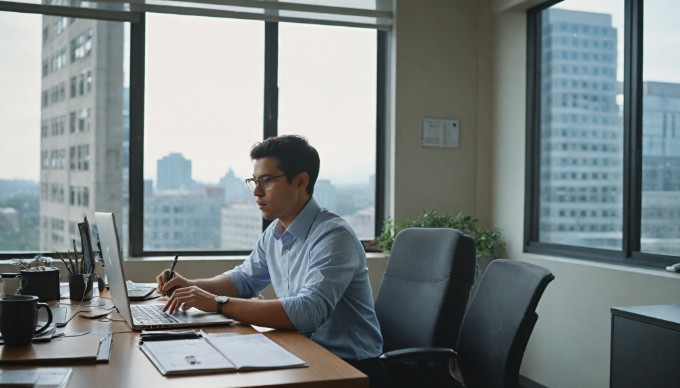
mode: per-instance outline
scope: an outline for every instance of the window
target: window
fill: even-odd
[[[264,79],[264,22],[171,15],[148,14],[146,18],[146,69],[154,69],[145,73],[144,178],[147,183],[144,193],[144,251],[243,251],[252,249],[261,231],[262,222],[251,193],[243,181],[253,173],[248,154],[251,146],[263,137],[262,118]],[[247,233],[241,222],[230,222],[237,217],[246,217],[261,227],[256,233]]]
[[[263,221],[244,179],[253,175],[249,151],[254,143],[268,136],[294,133],[306,136],[320,152],[323,166],[315,188],[315,197],[321,204],[345,217],[360,237],[369,240],[375,236],[376,180],[377,34],[375,30],[284,23],[276,24],[257,21],[206,18],[174,15],[146,14],[146,69],[155,69],[145,73],[144,154],[143,245],[135,254],[186,251],[201,253],[247,252],[253,247],[262,230]],[[346,143],[356,157],[349,161],[339,145],[343,138],[352,143]],[[263,126],[263,109],[277,105]],[[277,83],[279,95],[266,93],[267,87]]]
[[[680,256],[680,223],[678,219],[680,212],[680,74],[676,71],[680,64],[680,57],[666,55],[668,48],[678,44],[671,37],[680,35],[680,27],[677,23],[680,12],[680,7],[676,2],[667,1],[648,1],[644,3],[642,73],[642,88],[639,92],[642,100],[642,150],[640,251],[652,254]],[[670,46],[660,43],[669,41]]]
[[[66,18],[57,16],[0,11],[0,77],[4,92],[0,94],[0,122],[12,124],[2,127],[3,150],[0,161],[0,257],[16,257],[6,252],[26,252],[25,256],[39,252],[64,252],[72,247],[72,241],[80,236],[65,227],[82,221],[83,213],[92,219],[95,208],[112,210],[117,213],[122,212],[122,107],[124,80],[124,22]],[[99,42],[117,42],[93,55],[89,55],[95,48],[96,37]],[[99,72],[104,82],[91,89],[89,85]],[[69,62],[69,47],[73,47],[77,64]],[[94,165],[107,167],[95,169]]]
[[[0,258],[12,257],[8,252],[66,251],[78,232],[64,226],[80,223],[84,214],[91,218],[95,209],[115,212],[126,255],[143,256],[177,252],[196,254],[242,254],[251,250],[264,225],[252,195],[243,180],[253,173],[248,151],[255,142],[276,134],[299,133],[308,137],[321,153],[323,165],[317,188],[319,202],[346,217],[362,238],[373,239],[382,217],[381,196],[377,194],[382,178],[378,148],[381,97],[378,37],[385,41],[385,34],[374,30],[382,21],[375,17],[372,23],[343,21],[356,27],[322,26],[128,11],[112,13],[96,8],[98,3],[82,2],[80,11],[48,2],[29,9],[45,14],[29,14],[17,3],[0,4],[0,49],[2,85],[15,85],[1,96],[0,122],[10,123],[2,132],[8,151],[0,156],[0,253]],[[349,137],[348,128],[362,133],[361,141],[351,144],[356,160],[346,161],[347,156],[325,142],[332,137]],[[297,55],[309,56],[303,68],[295,68]],[[361,170],[360,177],[345,174],[349,169]],[[327,102],[312,97],[327,95]]]
[[[371,240],[375,235],[375,199],[376,139],[374,135],[376,119],[376,88],[377,66],[375,55],[377,48],[377,33],[373,30],[286,23],[280,23],[279,28],[279,110],[278,133],[283,134],[300,134],[308,138],[320,153],[322,164],[314,195],[321,206],[330,209],[349,221],[361,240]],[[347,158],[347,152],[351,152],[352,158]]]
[[[680,29],[676,22],[680,9],[674,1],[609,0],[586,2],[579,0],[565,0],[549,6],[541,6],[529,11],[528,139],[531,161],[527,167],[527,211],[526,246],[527,251],[647,266],[660,267],[677,261],[680,250],[680,225],[674,216],[680,208],[680,145],[677,117],[680,113],[680,77],[675,70],[680,63],[680,57],[667,55]],[[560,162],[566,157],[573,158],[573,163]],[[562,68],[572,69],[563,73],[554,70]]]

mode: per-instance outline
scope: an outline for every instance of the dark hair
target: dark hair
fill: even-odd
[[[314,147],[312,147],[304,137],[296,135],[284,135],[268,138],[261,142],[255,144],[252,148],[250,154],[251,159],[256,160],[266,157],[278,158],[277,166],[286,176],[289,183],[292,182],[292,178],[302,172],[306,172],[309,176],[309,183],[307,187],[307,193],[313,196],[314,186],[318,176],[320,167],[320,159],[318,153]]]

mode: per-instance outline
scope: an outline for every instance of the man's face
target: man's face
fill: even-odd
[[[268,184],[257,185],[253,193],[263,217],[268,220],[279,219],[286,228],[292,222],[299,212],[300,194],[299,181],[300,175],[293,177],[293,181],[289,183],[286,176],[284,176],[270,180]],[[283,175],[283,171],[278,168],[278,159],[271,157],[265,157],[255,161],[253,173],[253,178],[258,179],[276,177]],[[301,191],[304,192],[304,186]]]

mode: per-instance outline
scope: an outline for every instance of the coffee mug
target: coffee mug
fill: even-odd
[[[11,346],[20,346],[30,344],[34,335],[43,332],[52,322],[52,311],[46,303],[40,303],[38,296],[28,295],[15,295],[11,296],[5,296],[0,298],[0,333],[6,345]],[[40,328],[36,330],[38,319],[38,312],[39,308],[46,308],[48,317],[47,322]]]
[[[8,295],[15,295],[19,289],[21,280],[20,273],[2,273],[0,276],[0,297]]]

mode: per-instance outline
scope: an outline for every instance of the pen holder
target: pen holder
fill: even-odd
[[[88,300],[92,299],[93,293],[93,284],[94,274],[86,273],[85,274],[79,273],[74,274],[69,274],[68,278],[70,299],[80,301]]]

